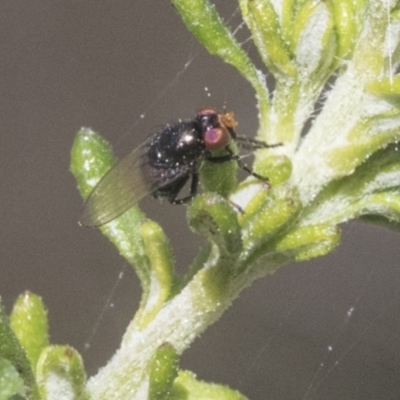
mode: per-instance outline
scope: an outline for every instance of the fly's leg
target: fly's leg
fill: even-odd
[[[235,141],[239,147],[248,150],[253,150],[262,149],[273,148],[278,147],[282,145],[282,143],[270,144],[260,140],[254,139],[249,138],[245,136],[236,135],[234,138]]]
[[[248,165],[244,163],[238,158],[237,157],[237,162],[239,167],[243,170],[247,172],[249,175],[253,176],[261,181],[266,184],[266,185],[269,189],[271,186],[270,182],[268,177],[265,177],[253,171]]]
[[[179,187],[169,196],[168,200],[171,204],[178,205],[184,204],[189,202],[197,193],[198,185],[199,181],[198,174],[193,173],[195,174],[192,174],[191,179],[190,191],[189,195],[179,199],[176,198],[187,180],[185,180],[183,184]]]
[[[210,157],[206,158],[208,162],[218,163],[222,163],[232,161],[236,161],[239,167],[245,171],[250,175],[266,183],[267,186],[270,187],[270,182],[268,178],[260,175],[256,173],[249,167],[244,163],[241,160],[239,155],[238,154],[234,154],[232,150],[228,147],[227,146],[226,150],[228,154],[222,156]]]

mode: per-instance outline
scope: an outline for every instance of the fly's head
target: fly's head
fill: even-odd
[[[204,144],[207,150],[213,151],[225,148],[229,143],[234,134],[233,128],[237,125],[233,113],[220,114],[215,109],[209,108],[205,108],[197,111],[196,116],[196,120],[199,124],[201,128],[203,136]]]

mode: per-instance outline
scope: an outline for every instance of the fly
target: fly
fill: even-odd
[[[135,205],[147,194],[151,194],[156,198],[164,198],[173,204],[181,204],[189,202],[197,193],[199,178],[198,173],[204,161],[216,163],[222,163],[236,160],[241,168],[260,179],[267,180],[254,172],[240,161],[239,156],[228,147],[231,140],[235,141],[242,148],[251,149],[277,147],[281,144],[269,145],[263,142],[236,135],[234,128],[237,124],[232,112],[220,113],[210,107],[197,111],[194,119],[166,125],[128,155],[115,164],[96,185],[84,204],[82,216],[80,221],[82,225],[91,227],[100,226],[113,220]],[[178,198],[180,192],[190,179],[190,193],[185,197]],[[213,151],[225,149],[226,153],[222,155],[213,156]]]

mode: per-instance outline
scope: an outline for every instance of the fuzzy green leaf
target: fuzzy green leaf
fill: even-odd
[[[281,231],[296,218],[301,209],[301,207],[296,190],[287,186],[280,186],[270,190],[264,190],[264,194],[260,191],[259,195],[254,197],[250,206],[255,212],[251,214],[246,212],[241,216],[241,223],[243,231],[243,239],[246,251],[249,251],[264,245],[274,236]],[[255,205],[257,201],[258,207]]]
[[[8,317],[7,317],[0,301],[0,359],[6,360],[10,362],[24,382],[24,388],[28,398],[34,400],[39,400],[40,398],[34,375],[27,356],[19,343],[17,338],[11,329]]]
[[[313,85],[324,83],[336,64],[336,39],[334,33],[334,22],[330,8],[323,2],[316,2],[309,0],[303,4],[294,21],[292,41],[293,49],[296,59],[296,64],[298,68],[299,79],[303,81],[312,78]]]
[[[287,181],[290,177],[292,173],[292,165],[291,161],[287,156],[283,155],[269,155],[268,153],[263,158],[262,151],[263,150],[259,150],[257,155],[259,159],[259,161],[253,170],[263,177],[267,178],[269,182],[272,187],[277,186],[282,183]]]
[[[241,0],[240,3],[243,17],[252,33],[254,41],[257,46],[259,53],[265,64],[273,74],[284,74],[292,77],[296,76],[297,72],[296,68],[292,61],[293,56],[282,37],[279,19],[272,2],[263,0],[250,1],[248,0]]]
[[[40,297],[30,292],[25,292],[24,294],[20,295],[14,305],[10,318],[11,326],[21,345],[24,349],[29,359],[32,369],[35,369],[39,357],[42,350],[49,344],[48,333],[48,328],[47,311]]]
[[[76,179],[79,191],[84,200],[86,199],[98,182],[112,166],[116,163],[116,159],[113,155],[111,145],[103,138],[95,132],[88,128],[83,128],[76,134],[71,151],[71,155],[70,170]]]
[[[149,387],[149,393],[148,400],[173,400],[176,398],[172,396],[172,385],[178,373],[178,365],[179,359],[175,350],[170,344],[166,343],[157,349],[155,354],[149,366],[150,370]]]
[[[209,383],[199,380],[197,380],[195,375],[188,371],[180,371],[177,378],[174,383],[173,398],[175,400],[247,400],[247,397],[235,390],[230,389],[229,387],[213,383]]]
[[[367,91],[371,93],[398,107],[400,106],[400,79],[399,75],[394,77],[388,77],[369,82],[366,87]]]
[[[21,400],[26,399],[23,381],[14,367],[11,362],[1,357],[0,358],[0,399],[8,400],[10,399]]]
[[[104,175],[115,163],[115,157],[113,156],[110,144],[98,134],[89,129],[82,129],[76,135],[71,152],[71,164],[70,169],[77,181],[78,188],[83,198],[85,199]],[[150,282],[150,266],[143,245],[140,229],[144,216],[138,207],[133,207],[119,217],[100,228],[102,232],[117,248],[119,252],[135,269],[140,279],[144,293],[148,290]]]
[[[229,286],[231,279],[235,274],[235,264],[242,249],[241,233],[238,221],[237,213],[234,209],[234,205],[230,204],[227,200],[220,196],[215,194],[206,193],[195,198],[188,209],[188,218],[191,229],[197,233],[205,236],[211,245],[203,267],[198,273],[196,277],[206,289],[208,298],[212,300],[216,301],[222,297]]]
[[[329,4],[332,10],[337,38],[337,46],[338,44],[337,55],[338,59],[341,60],[350,57],[354,49],[355,43],[360,30],[360,17],[363,13],[363,7],[366,5],[364,0],[357,2],[365,4],[357,4],[352,0],[329,0]]]
[[[84,393],[84,388],[86,381],[86,375],[81,357],[77,351],[71,347],[67,346],[48,346],[41,354],[37,366],[37,382],[43,399],[74,400],[78,399],[83,400],[87,399]]]
[[[141,233],[145,251],[151,265],[150,284],[149,290],[146,297],[142,298],[141,306],[135,318],[142,329],[148,324],[164,304],[173,294],[174,289],[178,284],[178,279],[174,272],[174,263],[170,246],[168,240],[160,226],[153,221],[147,220],[142,225],[140,231]]]
[[[400,223],[400,209],[399,205],[400,195],[400,165],[399,150],[396,144],[393,144],[375,153],[351,175],[329,184],[304,212],[302,225],[316,222],[330,224],[337,224],[365,215],[379,215],[391,221]]]
[[[236,160],[222,163],[204,162],[200,170],[200,177],[203,190],[213,192],[225,197],[237,186],[237,172],[238,166]],[[213,157],[223,156],[226,155],[226,149],[213,152]],[[237,151],[236,146],[231,144],[231,149],[236,155]]]
[[[341,233],[339,228],[332,226],[322,224],[303,227],[289,231],[280,241],[278,240],[274,245],[275,251],[285,254],[286,257],[298,261],[304,261],[323,256],[334,250],[340,242]]]
[[[240,230],[236,213],[232,205],[221,196],[214,194],[203,194],[195,198],[188,209],[188,215],[190,227],[197,233],[205,235],[209,240],[217,246],[221,254],[234,258],[241,250],[241,243]]]

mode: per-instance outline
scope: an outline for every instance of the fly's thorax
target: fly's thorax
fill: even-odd
[[[206,153],[205,147],[201,132],[198,126],[195,122],[181,122],[171,125],[167,125],[163,130],[159,132],[149,144],[148,157],[150,165],[161,168],[170,168],[189,167],[190,170],[196,165],[200,164]]]

